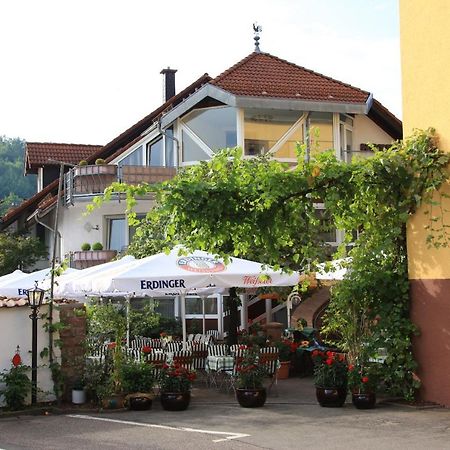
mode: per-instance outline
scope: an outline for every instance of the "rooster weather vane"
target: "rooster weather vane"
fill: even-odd
[[[255,52],[261,53],[260,52],[259,43],[260,37],[259,33],[260,34],[262,30],[262,27],[255,22],[256,23],[253,23],[254,36],[255,46]]]

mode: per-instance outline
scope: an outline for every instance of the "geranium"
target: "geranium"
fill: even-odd
[[[279,357],[280,361],[291,361],[293,355],[297,350],[297,348],[301,345],[289,339],[282,339],[279,341],[275,342],[275,346],[278,348],[279,352]]]
[[[144,354],[148,354],[151,353],[152,349],[150,346],[146,346],[146,345],[142,347],[142,351]]]
[[[265,366],[259,363],[259,353],[258,349],[247,349],[244,356],[237,366],[237,384],[239,388],[252,389],[258,389],[262,388],[264,379],[267,375],[267,371]]]
[[[348,377],[348,384],[351,391],[357,393],[368,393],[375,392],[377,388],[378,382],[377,366],[373,364],[367,363],[365,364],[358,364],[349,366]]]
[[[314,365],[314,380],[316,386],[326,388],[347,387],[348,367],[345,355],[336,352],[328,351],[314,350],[311,354]]]
[[[164,364],[160,372],[160,387],[161,391],[166,392],[185,392],[190,390],[193,381],[195,380],[196,376],[195,372],[184,367],[178,364]]]
[[[107,348],[110,349],[115,349],[117,345],[116,342],[111,342],[107,344]]]

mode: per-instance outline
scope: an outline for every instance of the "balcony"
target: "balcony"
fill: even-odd
[[[117,250],[90,250],[88,251],[76,251],[71,254],[71,262],[70,266],[79,269],[83,269],[108,262],[112,261],[117,255]]]
[[[118,182],[130,184],[148,183],[153,184],[169,180],[175,176],[177,170],[173,167],[132,166],[122,166],[107,164],[103,165],[94,165],[78,166],[70,170],[65,176],[65,204],[74,204],[74,199],[82,197],[87,197],[103,193],[105,189],[114,182]]]

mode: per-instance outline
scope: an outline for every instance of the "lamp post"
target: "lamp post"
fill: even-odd
[[[29,317],[32,321],[32,384],[31,401],[32,405],[36,404],[37,394],[37,324],[39,308],[41,307],[45,291],[37,286],[38,282],[35,280],[35,287],[27,290],[27,296],[28,304],[32,310],[32,312]]]

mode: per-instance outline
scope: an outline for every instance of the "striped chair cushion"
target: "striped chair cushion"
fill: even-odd
[[[193,355],[192,351],[188,350],[180,350],[174,352],[172,360],[173,364],[177,364],[187,369],[192,370],[193,360]]]
[[[259,359],[260,363],[264,364],[269,376],[273,376],[276,372],[278,367],[279,352],[277,347],[266,347],[260,349]]]
[[[206,359],[208,355],[208,346],[205,344],[194,344],[191,349],[193,358],[193,368],[196,370],[201,370],[205,369],[206,363]]]
[[[164,348],[165,351],[171,352],[175,352],[181,350],[182,346],[182,342],[174,341],[176,342],[168,342]]]
[[[208,349],[208,355],[213,356],[226,356],[228,353],[228,345],[224,344],[218,344],[216,345],[212,345],[208,346],[207,351]]]

